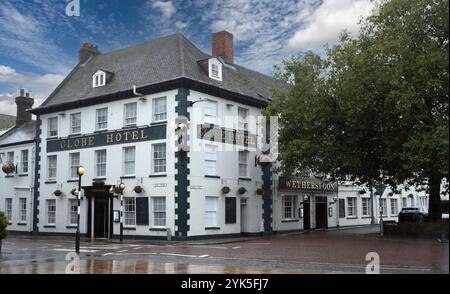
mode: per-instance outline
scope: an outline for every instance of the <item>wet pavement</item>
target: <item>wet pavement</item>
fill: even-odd
[[[367,253],[374,252],[380,256],[381,273],[449,273],[449,243],[441,243],[436,240],[424,239],[380,237],[375,233],[379,230],[375,225],[357,228],[296,234],[282,234],[257,238],[251,238],[178,242],[154,241],[131,241],[127,240],[122,243],[116,241],[98,240],[94,242],[82,241],[79,263],[72,261],[70,252],[74,251],[74,238],[50,237],[11,236],[3,242],[3,251],[0,257],[0,274],[31,273],[49,274],[78,272],[91,274],[120,273],[130,274],[152,273],[197,274],[220,273],[232,274],[243,273],[285,274],[314,273],[364,273],[367,264],[366,257]]]

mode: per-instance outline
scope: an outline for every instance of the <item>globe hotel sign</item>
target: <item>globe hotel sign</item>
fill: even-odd
[[[322,181],[318,179],[312,178],[300,177],[296,178],[292,178],[280,177],[279,181],[278,190],[290,191],[307,192],[330,193],[338,193],[338,187],[337,182]]]
[[[127,129],[84,135],[70,137],[52,140],[47,140],[47,152],[55,152],[96,147],[138,142],[154,140],[165,139],[166,135],[166,125],[157,125],[155,126],[138,127]]]

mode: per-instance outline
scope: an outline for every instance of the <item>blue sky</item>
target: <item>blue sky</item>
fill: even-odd
[[[42,102],[76,64],[79,48],[84,41],[98,45],[103,53],[137,44],[162,36],[177,32],[181,32],[202,50],[210,54],[211,34],[216,31],[227,30],[234,34],[235,62],[246,67],[271,75],[274,64],[279,64],[282,60],[306,50],[322,52],[324,44],[333,45],[343,29],[357,34],[359,17],[370,14],[373,6],[370,0],[230,0],[222,1],[192,0],[80,0],[80,16],[66,16],[66,6],[72,0],[1,0],[0,5],[0,113],[15,114],[14,98],[21,87],[26,88],[36,100],[35,107]]]

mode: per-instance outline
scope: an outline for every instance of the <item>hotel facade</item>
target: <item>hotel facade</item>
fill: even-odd
[[[86,43],[79,51],[79,63],[42,105],[27,112],[33,101],[23,90],[17,98],[18,116],[17,125],[0,137],[0,159],[4,171],[0,177],[0,210],[5,212],[10,222],[9,231],[54,235],[75,233],[77,225],[77,192],[80,179],[77,174],[77,167],[82,165],[87,172],[81,177],[82,196],[80,208],[80,230],[83,236],[94,238],[118,238],[122,221],[124,238],[181,239],[235,236],[320,229],[377,223],[382,206],[384,219],[394,220],[403,206],[428,206],[426,192],[405,191],[395,194],[388,189],[380,196],[350,183],[340,184],[309,178],[288,178],[272,173],[272,166],[277,164],[264,162],[270,135],[264,132],[261,112],[271,99],[271,87],[287,87],[274,79],[233,63],[233,35],[223,31],[212,35],[212,55],[204,53],[180,33],[132,47],[104,54],[95,46]],[[121,182],[126,186],[123,191],[116,189]],[[37,117],[32,121],[30,112]]]

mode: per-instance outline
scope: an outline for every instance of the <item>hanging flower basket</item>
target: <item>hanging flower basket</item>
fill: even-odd
[[[141,186],[138,185],[134,187],[134,192],[139,194],[140,193],[144,190],[143,189]]]
[[[59,190],[55,190],[54,193],[55,196],[61,196],[62,195],[62,191],[58,189]]]
[[[237,192],[242,195],[243,193],[244,195],[247,191],[245,187],[240,187]]]
[[[230,188],[227,186],[223,186],[221,190],[223,194],[228,194],[230,192]]]
[[[2,167],[2,171],[7,174],[13,173],[15,171],[15,167],[13,163],[9,161],[8,161],[4,163]]]
[[[359,194],[363,195],[361,194],[366,194],[366,191],[365,190],[361,190],[360,189]]]
[[[395,194],[392,192],[390,192],[389,191],[388,196],[393,196]]]
[[[119,194],[121,193],[120,188],[117,186],[115,186],[114,189],[114,193]]]
[[[258,188],[256,191],[256,194],[259,195],[263,195],[264,191],[262,188]]]
[[[412,193],[408,195],[409,197],[413,198],[414,196]]]

